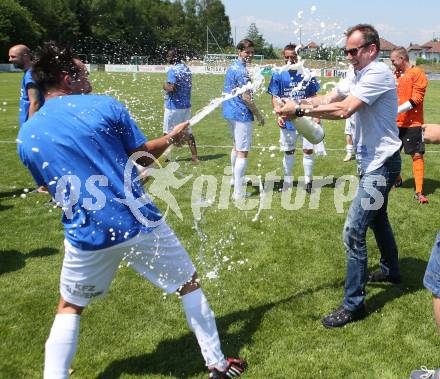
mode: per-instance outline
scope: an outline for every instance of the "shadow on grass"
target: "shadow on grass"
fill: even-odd
[[[207,161],[211,160],[220,159],[226,156],[226,154],[207,154],[209,155],[204,155],[198,156],[199,161]],[[177,161],[175,162],[189,162],[193,160],[190,158],[179,158],[175,160]]]
[[[24,194],[24,189],[16,189],[12,191],[2,192],[0,192],[0,199],[6,199],[15,197],[19,197],[23,192]],[[0,204],[0,212],[3,211],[13,208],[13,206],[11,205],[6,205]],[[0,274],[1,272],[1,266],[0,268]]]
[[[25,193],[25,188],[21,188],[19,189],[14,189],[13,191],[1,192],[0,193],[0,199],[5,199],[20,198],[20,195],[27,193],[28,194],[36,194],[37,196],[41,196],[45,195],[49,198],[48,194],[37,193],[32,190],[29,192],[27,188]],[[0,204],[0,212],[6,210],[10,209],[14,207],[13,205],[6,205]]]
[[[425,260],[409,257],[407,258],[399,259],[399,263],[402,279],[402,283],[397,285],[389,283],[370,283],[368,286],[372,288],[380,288],[384,290],[370,297],[367,296],[367,309],[369,313],[372,313],[381,309],[382,309],[385,304],[390,302],[393,300],[408,294],[416,292],[424,288],[423,283],[423,279],[427,264]]]
[[[0,212],[3,211],[13,208],[13,206],[11,205],[4,205],[0,204]]]
[[[440,181],[425,177],[423,181],[423,190],[425,194],[426,196],[435,192],[437,188],[440,188]],[[410,178],[403,180],[402,185],[401,187],[404,188],[415,189],[414,179],[413,178]]]
[[[176,339],[168,339],[160,342],[153,352],[113,361],[98,375],[96,379],[119,378],[124,375],[162,375],[177,378],[186,378],[207,372],[200,357],[199,348],[195,337],[192,333],[188,333]],[[258,329],[266,313],[276,307],[284,305],[325,289],[337,288],[344,285],[342,278],[333,282],[301,290],[291,296],[284,299],[263,305],[232,313],[217,319],[217,324],[221,338],[223,350],[227,356],[238,357],[241,347],[252,344],[253,336]],[[385,304],[395,299],[410,293],[418,291],[422,288],[422,280],[426,265],[425,261],[414,258],[405,258],[400,260],[401,273],[404,279],[402,284],[398,285],[386,284],[374,284],[373,286],[383,288],[381,292],[367,299],[369,312],[371,313],[382,308]]]
[[[431,179],[429,178],[425,178],[424,180],[423,187],[424,193],[427,195],[434,193],[437,189],[438,188],[440,188],[440,181]]]
[[[185,378],[206,372],[206,368],[200,358],[200,350],[195,337],[192,333],[188,333],[177,339],[168,339],[161,342],[153,352],[113,361],[104,371],[97,376],[98,379],[119,378],[123,375],[162,375],[177,378]],[[302,290],[287,298],[263,305],[235,312],[217,319],[217,324],[222,343],[222,349],[227,356],[238,357],[241,347],[252,343],[253,336],[258,329],[266,313],[276,307],[286,304],[317,291],[340,284],[339,282],[314,288]]]
[[[330,183],[321,184],[322,179],[315,179],[312,183],[312,191],[313,189],[313,183],[316,183],[321,188],[335,188],[336,182],[338,178],[332,178],[332,182]],[[294,193],[298,189],[305,189],[305,185],[304,181],[292,180],[292,184],[291,186]],[[273,181],[273,192],[281,192],[284,187],[284,180],[280,179],[279,181]],[[260,190],[258,185],[251,185],[254,189],[253,194],[259,194]],[[271,188],[272,184],[263,181],[263,187],[267,185]]]
[[[7,198],[18,197],[22,194],[23,194],[25,189],[23,188],[18,188],[20,189],[15,189],[11,191],[4,192],[0,192],[0,199]]]
[[[49,248],[45,247],[47,248],[36,249],[26,254],[19,252],[15,250],[7,250],[0,252],[0,275],[9,272],[13,272],[22,269],[25,265],[27,259],[39,257],[43,257],[51,255],[58,253],[58,250],[53,248]]]

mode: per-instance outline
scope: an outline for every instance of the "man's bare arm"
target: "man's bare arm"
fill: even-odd
[[[332,90],[332,91],[324,95],[317,95],[301,100],[300,104],[309,105],[316,107],[336,102],[340,102],[344,100],[346,97],[342,95],[335,89]]]
[[[251,96],[248,92],[246,92],[241,95],[242,99],[246,105],[257,119],[260,125],[264,125],[265,123],[264,117],[263,117],[261,113],[258,109]]]
[[[42,106],[40,98],[40,93],[37,87],[33,85],[28,85],[27,89],[27,93],[30,103],[29,109],[28,118],[31,118],[40,108]]]
[[[333,120],[344,119],[348,118],[365,104],[359,99],[349,94],[343,101],[332,102],[328,104],[322,104],[315,106],[308,104],[301,104],[301,109],[305,111],[307,116],[316,117]],[[293,101],[287,101],[284,106],[275,110],[280,116],[294,117],[298,104]],[[319,96],[315,98],[310,99],[313,103],[317,104]]]
[[[173,144],[179,145],[186,139],[187,135],[187,130],[186,130],[189,125],[189,121],[187,121],[177,125],[171,132],[161,137],[147,141],[142,145],[132,151],[131,153],[142,151],[146,152],[150,154],[155,158],[160,157],[169,146]],[[150,157],[142,157],[137,160],[137,163],[145,167],[149,166],[150,164],[154,162],[154,159]]]
[[[313,117],[313,121],[318,124],[320,124],[321,120],[320,117]],[[314,97],[315,98],[319,96],[318,95],[314,95],[314,96],[307,98],[310,99],[312,102]],[[305,100],[307,100],[306,98]]]
[[[439,144],[440,142],[440,124],[425,124],[424,126],[423,124],[424,138],[424,142],[430,144]]]
[[[166,83],[163,85],[163,89],[167,92],[173,92],[175,89],[175,85],[171,83]]]

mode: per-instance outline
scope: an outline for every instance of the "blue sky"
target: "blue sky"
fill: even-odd
[[[246,35],[249,25],[254,22],[266,41],[277,47],[281,47],[290,42],[298,43],[301,28],[302,44],[307,43],[312,40],[318,43],[332,43],[341,42],[343,30],[357,23],[371,23],[378,29],[380,36],[397,45],[408,46],[410,42],[422,44],[435,37],[440,39],[440,0],[402,0],[398,1],[392,0],[300,0],[222,0],[231,23],[232,36],[239,40]]]

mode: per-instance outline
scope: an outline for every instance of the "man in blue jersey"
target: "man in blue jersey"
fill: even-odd
[[[26,45],[20,44],[10,48],[9,53],[9,62],[13,64],[15,68],[24,70],[24,73],[21,84],[21,88],[19,104],[19,127],[21,128],[22,124],[35,114],[44,103],[44,98],[43,94],[32,78],[32,66],[30,49]],[[41,193],[47,193],[47,189],[45,185],[41,185],[34,191]]]
[[[315,96],[319,90],[320,87],[314,76],[308,81],[304,81],[304,77],[295,70],[290,70],[286,71],[280,71],[273,74],[267,91],[272,95],[272,104],[274,108],[280,105],[281,99],[288,99],[299,100]],[[280,148],[284,153],[283,163],[284,177],[284,188],[291,187],[292,183],[291,175],[295,160],[295,146],[298,135],[293,122],[278,118],[278,124],[280,128]],[[312,180],[314,161],[313,150],[315,146],[302,136],[304,177],[306,187],[306,191],[310,194],[312,189]],[[286,64],[293,64],[297,63],[298,59],[296,51],[296,45],[288,44],[283,48],[283,55]],[[313,120],[319,124],[320,120],[318,117]]]
[[[16,68],[24,70],[24,74],[21,85],[19,122],[19,126],[20,126],[37,112],[44,102],[44,97],[42,93],[31,76],[32,72],[31,68],[32,64],[31,59],[30,49],[25,45],[19,44],[21,45],[16,45],[10,48],[9,53],[9,62],[13,64]]]
[[[175,126],[191,118],[191,101],[192,79],[192,74],[190,70],[183,62],[183,55],[178,49],[172,48],[167,52],[166,61],[174,66],[169,69],[167,76],[167,80],[163,87],[166,92],[165,101],[165,107],[163,127],[164,134],[170,133]],[[188,144],[192,154],[192,161],[196,163],[198,159],[195,139],[193,135],[190,127],[188,127]]]
[[[235,97],[223,103],[223,116],[227,121],[232,134],[233,142],[233,147],[231,153],[231,162],[234,188],[233,199],[238,200],[244,197],[243,185],[247,163],[247,157],[251,146],[254,115],[258,120],[260,125],[264,125],[264,119],[254,102],[250,90],[240,95]],[[229,94],[238,88],[245,86],[250,80],[246,66],[251,63],[254,53],[254,43],[248,39],[244,39],[238,43],[237,47],[238,53],[238,58],[229,67],[226,74],[224,84],[224,92]]]
[[[43,46],[34,65],[33,78],[44,91],[46,101],[41,110],[20,129],[17,148],[21,159],[38,183],[47,183],[51,194],[63,210],[62,220],[65,230],[65,252],[60,281],[60,299],[55,319],[46,345],[44,379],[67,378],[71,361],[76,351],[81,313],[92,299],[105,295],[122,259],[148,280],[168,293],[177,292],[182,296],[182,302],[189,326],[197,338],[211,378],[227,378],[240,375],[246,369],[246,363],[239,359],[225,359],[220,346],[214,315],[197,281],[195,269],[187,253],[173,232],[163,220],[159,210],[149,199],[136,177],[136,172],[130,164],[132,158],[146,167],[172,143],[180,143],[186,134],[187,122],[177,125],[168,135],[148,141],[136,125],[123,105],[111,97],[85,94],[92,92],[85,65],[68,49],[59,47],[50,42]]]

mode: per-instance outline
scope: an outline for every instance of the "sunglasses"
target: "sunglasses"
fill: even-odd
[[[368,42],[356,48],[353,48],[349,49],[343,48],[342,51],[345,56],[348,56],[349,54],[352,56],[357,56],[360,49],[371,45],[373,43],[369,42]]]

